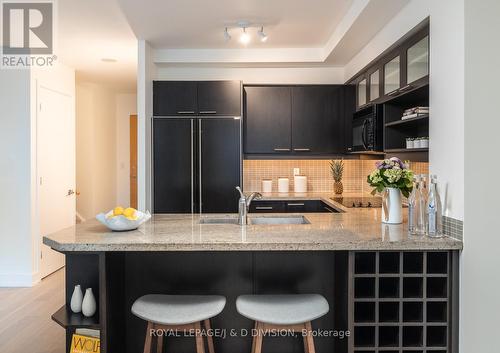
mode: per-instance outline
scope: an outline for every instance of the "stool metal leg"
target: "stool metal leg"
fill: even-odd
[[[197,322],[194,324],[196,332],[200,333],[198,334],[196,334],[196,349],[197,353],[205,353],[204,343],[203,338],[201,334],[201,326],[200,322]]]
[[[215,353],[214,345],[213,341],[213,337],[209,334],[213,333],[209,331],[211,331],[211,326],[210,319],[206,319],[208,320],[204,320],[204,326],[207,334],[206,338],[207,336],[208,349],[209,353]]]
[[[146,333],[144,348],[144,353],[151,353],[151,347],[152,341],[151,330],[152,330],[154,326],[152,322],[148,322]]]

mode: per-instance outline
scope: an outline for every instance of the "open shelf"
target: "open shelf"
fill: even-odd
[[[411,118],[398,120],[390,122],[385,124],[386,127],[401,125],[405,124],[406,125],[414,124],[421,121],[429,118],[429,115],[427,114],[425,115],[423,115]]]
[[[402,353],[451,353],[449,339],[452,309],[449,294],[451,282],[451,252],[447,251],[362,251],[353,253],[352,260],[354,296],[350,304],[354,312],[352,326],[354,330],[354,343],[353,352]]]
[[[404,153],[421,152],[427,152],[430,150],[427,148],[414,148],[410,149],[404,148],[394,148],[392,149],[388,149],[384,150],[384,152],[389,153]]]
[[[80,313],[73,313],[70,308],[66,304],[53,314],[51,318],[57,323],[64,328],[83,328],[100,329],[98,313],[91,317],[86,317]]]

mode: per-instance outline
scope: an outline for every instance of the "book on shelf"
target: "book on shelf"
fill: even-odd
[[[401,120],[405,120],[407,119],[419,117],[429,115],[426,113],[414,113],[412,114],[403,115],[401,119]]]
[[[72,337],[70,349],[70,353],[100,353],[100,344],[99,331],[90,329],[77,329]]]

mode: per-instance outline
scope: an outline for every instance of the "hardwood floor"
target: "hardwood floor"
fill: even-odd
[[[43,279],[37,286],[29,288],[0,288],[0,353],[24,353],[28,352],[39,353],[65,353],[65,330],[51,320],[51,315],[64,304],[64,268]]]

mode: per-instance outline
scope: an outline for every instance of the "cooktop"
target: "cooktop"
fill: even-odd
[[[369,197],[371,196],[361,197],[355,197],[347,196],[349,197],[339,196],[335,196],[330,198],[334,201],[339,203],[348,208],[378,208],[382,207],[382,198],[377,196]]]

